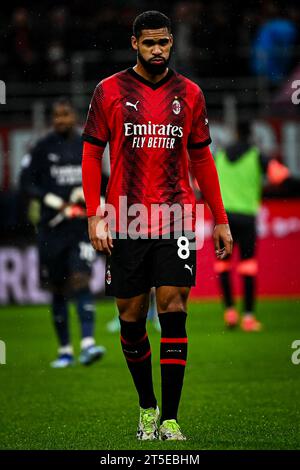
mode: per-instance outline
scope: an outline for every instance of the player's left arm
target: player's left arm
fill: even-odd
[[[188,149],[191,165],[191,171],[195,178],[202,193],[212,212],[215,222],[213,237],[217,258],[223,259],[232,253],[233,243],[227,216],[222,199],[218,176],[214,160],[209,148],[211,141],[209,130],[206,107],[204,96],[200,88],[198,88],[194,104],[192,126],[188,142]]]
[[[223,204],[217,171],[216,168],[213,157],[208,146],[200,149],[190,149],[189,152],[191,163],[191,170],[196,179],[204,198],[209,206],[213,215],[215,222],[213,237],[216,252],[216,256],[220,259],[223,259],[232,253],[233,242],[226,212]]]

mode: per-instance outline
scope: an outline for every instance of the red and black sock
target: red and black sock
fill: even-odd
[[[187,356],[187,336],[185,327],[187,314],[184,312],[168,312],[159,314],[159,319],[161,327],[161,341],[160,354],[162,389],[162,411],[161,422],[168,419],[177,419],[177,414],[181,395]]]
[[[151,353],[150,345],[146,329],[146,319],[135,322],[131,322],[125,321],[120,318],[121,330],[121,341],[122,349],[139,396],[139,402],[141,407],[144,408],[156,407],[157,402],[154,394],[152,376]]]
[[[256,277],[254,276],[249,276],[245,275],[244,277],[243,275],[244,285],[244,311],[247,312],[254,312],[255,304],[255,285]]]

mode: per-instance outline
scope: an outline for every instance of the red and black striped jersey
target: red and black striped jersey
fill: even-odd
[[[155,84],[146,80],[130,68],[105,79],[97,85],[92,98],[83,134],[83,139],[93,144],[104,146],[109,142],[111,172],[106,195],[106,202],[118,206],[120,196],[127,196],[128,205],[139,203],[149,207],[153,204],[195,204],[195,197],[189,183],[189,164],[188,149],[205,147],[211,143],[204,96],[198,85],[180,74],[169,69],[167,74],[162,80]]]

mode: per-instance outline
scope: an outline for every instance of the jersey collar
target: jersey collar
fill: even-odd
[[[155,84],[142,77],[142,76],[135,72],[135,71],[132,67],[126,70],[132,75],[132,76],[145,85],[149,87],[154,90],[158,89],[159,88],[167,82],[168,82],[170,78],[174,75],[174,71],[173,70],[169,68],[167,73],[165,77]]]

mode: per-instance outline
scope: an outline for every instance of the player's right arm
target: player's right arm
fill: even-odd
[[[87,210],[89,236],[91,243],[95,250],[101,251],[110,256],[113,244],[109,229],[103,218],[100,205],[101,197],[102,158],[104,149],[109,139],[109,132],[104,109],[104,92],[101,82],[95,89],[91,102],[83,134],[84,145],[83,145],[82,168],[82,181]]]
[[[42,161],[43,156],[42,153],[42,146],[38,143],[32,148],[30,152],[23,156],[21,163],[20,183],[20,187],[23,193],[30,198],[42,200],[46,193],[41,185]]]
[[[46,153],[44,145],[42,141],[39,141],[31,150],[30,152],[23,157],[21,165],[20,184],[21,191],[30,199],[37,199],[45,205],[50,208],[57,211],[62,211],[67,207],[68,203],[58,195],[47,190],[43,183],[43,175],[46,171],[44,166],[46,157]]]

